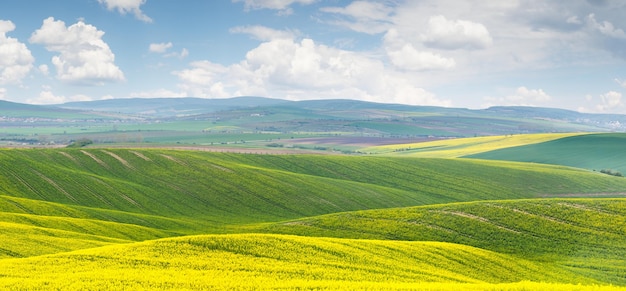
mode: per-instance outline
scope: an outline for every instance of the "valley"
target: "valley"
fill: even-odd
[[[373,104],[340,100],[292,103],[277,99],[254,99],[222,100],[212,107],[199,100],[154,100],[141,110],[130,101],[124,110],[113,103],[78,103],[56,108],[10,104],[0,109],[0,115],[17,117],[0,123],[0,242],[0,288],[25,290],[74,289],[248,290],[252,289],[381,290],[626,290],[626,178],[615,174],[626,171],[626,157],[622,153],[626,134],[601,126],[601,120],[623,117],[597,115],[597,123],[575,121],[571,112],[522,108],[496,108],[480,111]],[[549,112],[552,122],[533,117]],[[81,138],[91,142],[67,148]]]

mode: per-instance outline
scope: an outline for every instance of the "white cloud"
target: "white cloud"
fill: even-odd
[[[293,10],[289,6],[295,3],[303,5],[308,5],[316,2],[319,0],[231,0],[234,2],[244,2],[244,8],[246,11],[253,10],[265,9],[278,10],[280,15],[288,15],[293,13]]]
[[[431,16],[428,22],[427,30],[423,37],[426,46],[444,49],[481,49],[491,46],[493,41],[489,32],[483,24],[464,20],[449,20],[442,15]]]
[[[6,100],[6,94],[7,90],[4,88],[0,87],[0,100]]]
[[[320,9],[323,12],[346,16],[347,20],[329,21],[336,25],[343,26],[358,32],[372,34],[376,34],[384,32],[389,29],[392,25],[390,21],[393,13],[394,9],[385,5],[384,3],[364,1],[355,1],[345,7],[324,7]]]
[[[619,108],[623,108],[624,104],[621,99],[623,94],[615,91],[611,91],[606,93],[599,95],[600,103],[596,105],[597,112],[612,112]]]
[[[400,50],[388,50],[387,53],[392,63],[399,68],[409,70],[427,70],[448,69],[453,68],[456,64],[454,60],[449,58],[445,58],[435,53],[422,51],[418,51],[410,44],[405,44]]]
[[[156,89],[156,90],[140,92],[134,92],[130,94],[130,97],[135,98],[153,98],[174,97],[178,98],[183,97],[187,97],[186,93],[182,92],[175,92],[170,90],[164,89]]]
[[[575,15],[571,15],[573,16],[569,16],[566,20],[566,23],[571,24],[578,24],[576,25],[582,24],[582,21]]]
[[[614,38],[619,39],[626,39],[626,33],[621,29],[615,27],[611,22],[607,21],[597,22],[594,14],[589,14],[587,18],[588,23],[590,27],[597,30],[604,35]]]
[[[153,43],[149,45],[149,50],[150,52],[159,53],[164,53],[174,45],[170,42],[166,42],[168,43]]]
[[[38,97],[38,98],[33,99],[29,99],[28,98],[27,103],[32,104],[57,104],[64,103],[66,99],[64,96],[58,96],[54,95],[51,91],[41,91]]]
[[[6,33],[13,31],[15,29],[15,25],[10,21],[0,20],[0,84],[17,83],[29,73],[33,66],[34,58],[26,45],[20,42],[16,38],[7,37]]]
[[[538,102],[546,102],[551,100],[552,98],[541,89],[529,89],[524,86],[517,88],[515,94],[507,96],[506,99],[510,101],[526,103],[527,102],[531,103]]]
[[[47,76],[49,73],[49,67],[45,64],[43,64],[39,66],[38,67],[39,70],[42,74]]]
[[[525,86],[521,86],[516,89],[514,93],[503,97],[490,97],[484,98],[490,102],[489,107],[495,104],[499,105],[512,106],[537,106],[541,104],[552,100],[552,97],[546,93],[541,89],[529,89]]]
[[[298,42],[290,39],[275,39],[261,44],[247,53],[245,59],[238,63],[226,66],[206,61],[192,62],[189,69],[173,72],[180,80],[179,87],[189,96],[218,98],[234,96],[251,95],[285,98],[293,100],[338,98],[357,99],[389,103],[421,104],[449,106],[448,101],[438,99],[431,93],[414,85],[414,81],[411,75],[395,72],[386,67],[382,61],[367,55],[338,49],[318,44],[310,39],[304,39]]]
[[[626,88],[626,80],[621,80],[617,78],[615,78],[614,81],[622,87]]]
[[[149,45],[149,51],[155,53],[159,53],[163,54],[163,57],[173,57],[182,59],[186,58],[189,54],[189,51],[185,48],[184,48],[179,52],[173,52],[167,53],[168,50],[173,47],[173,45],[170,41],[166,43],[153,43]]]
[[[120,69],[114,64],[115,56],[108,46],[102,39],[104,32],[100,31],[94,26],[85,23],[80,21],[66,28],[64,21],[58,21],[51,17],[44,20],[42,27],[34,32],[28,40],[32,43],[41,44],[45,46],[47,50],[60,53],[52,58],[52,62],[57,70],[57,78],[66,82],[89,85],[101,85],[106,82],[124,81],[124,75]]]
[[[60,104],[68,102],[79,101],[91,101],[94,100],[90,97],[82,94],[74,95],[68,98],[64,96],[60,95],[56,95],[51,91],[49,87],[45,86],[37,98],[31,99],[27,99],[25,103],[34,104]]]
[[[232,28],[229,31],[232,33],[239,33],[248,34],[255,39],[262,41],[268,41],[276,39],[292,39],[300,33],[296,31],[277,30],[263,26],[257,26],[240,26]]]
[[[105,4],[108,10],[117,10],[121,14],[131,13],[135,15],[136,18],[140,20],[148,23],[152,22],[152,19],[143,13],[140,8],[141,5],[145,4],[146,0],[98,0],[98,3]]]
[[[454,68],[457,63],[451,58],[447,58],[435,53],[427,51],[420,51],[413,46],[413,45],[402,38],[396,29],[390,29],[385,35],[384,40],[385,50],[392,64],[398,68],[405,70],[421,71],[424,70],[442,70]]]
[[[179,52],[175,52],[169,53],[164,55],[164,57],[175,57],[180,59],[184,59],[185,58],[189,55],[189,51],[185,48],[184,48]]]

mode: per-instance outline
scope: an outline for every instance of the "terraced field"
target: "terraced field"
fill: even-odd
[[[371,156],[255,155],[155,149],[81,149],[0,150],[0,289],[249,289],[255,287],[274,289],[427,289],[506,290],[551,289],[559,290],[616,289],[626,285],[626,200],[626,179],[563,166],[482,160]],[[615,198],[547,198],[572,195]]]

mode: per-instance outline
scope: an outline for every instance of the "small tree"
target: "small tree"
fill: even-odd
[[[605,174],[619,177],[623,177],[623,175],[622,173],[618,171],[614,171],[609,169],[603,169],[599,171]]]
[[[81,138],[70,143],[67,147],[70,148],[77,148],[84,147],[88,145],[93,144],[93,141],[89,139],[85,138]]]

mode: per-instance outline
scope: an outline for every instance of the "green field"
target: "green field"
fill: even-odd
[[[626,134],[614,134],[604,133],[602,134],[586,134],[571,136],[534,144],[506,148],[465,156],[469,158],[503,160],[527,162],[564,165],[591,170],[599,171],[605,169],[626,172],[626,157],[624,153],[626,142]]]
[[[436,141],[404,144],[397,144],[364,148],[360,150],[372,154],[397,155],[419,157],[455,158],[460,157],[519,146],[522,146],[560,139],[566,137],[581,135],[580,133],[552,133],[548,134],[531,134],[498,136],[489,136],[469,138],[445,139]]]
[[[626,179],[566,166],[506,161],[374,155],[276,155],[215,153],[202,151],[130,148],[0,149],[0,289],[253,289],[310,289],[525,290],[542,289],[565,290],[612,290],[626,287],[626,266]],[[558,136],[519,136],[506,145],[554,139]]]

